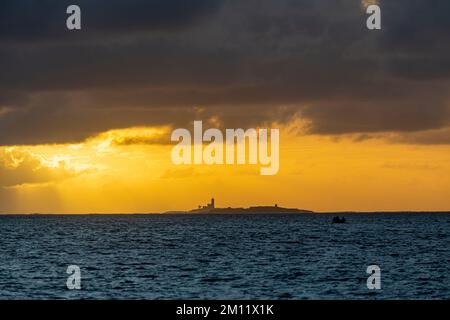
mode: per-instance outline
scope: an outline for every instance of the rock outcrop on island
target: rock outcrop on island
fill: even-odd
[[[178,212],[176,213],[197,214],[260,214],[299,213],[314,213],[313,211],[301,209],[293,208],[286,208],[280,207],[276,204],[273,206],[253,206],[246,208],[234,208],[230,207],[224,208],[216,208],[214,197],[209,204],[202,206],[201,205],[197,208],[184,212]]]

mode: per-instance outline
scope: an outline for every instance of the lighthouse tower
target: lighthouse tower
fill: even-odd
[[[210,206],[212,207],[210,208],[215,208],[215,201],[213,197],[211,200]]]

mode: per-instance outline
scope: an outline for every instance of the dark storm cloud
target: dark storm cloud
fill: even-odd
[[[423,132],[414,132],[405,134],[401,134],[392,138],[391,138],[393,142],[402,143],[418,144],[435,145],[450,145],[450,128],[448,127],[442,129],[422,131]]]
[[[450,1],[436,1],[428,2],[420,0],[402,1],[388,1],[384,0],[382,4],[383,8],[383,19],[386,24],[384,40],[381,44],[382,48],[392,56],[388,65],[391,70],[397,75],[403,76],[406,78],[423,79],[442,78],[448,77],[450,73],[450,61],[449,57],[450,49],[450,41],[448,41],[450,34]]]
[[[383,31],[368,31],[365,26],[366,16],[359,1],[344,0],[338,1],[274,0],[206,1],[78,1],[83,13],[83,30],[79,33],[65,31],[65,2],[39,1],[3,1],[0,8],[0,144],[43,143],[75,141],[105,130],[137,125],[188,125],[192,120],[218,117],[223,125],[244,126],[273,121],[286,121],[300,115],[309,121],[311,133],[328,134],[381,132],[386,131],[410,132],[441,128],[449,125],[450,39],[449,1],[404,0],[382,1]]]
[[[450,25],[449,13],[450,11],[450,2],[446,1],[440,1],[406,0],[394,1],[382,0],[383,15],[383,19],[386,24],[386,32],[384,46],[399,52],[407,52],[411,51],[418,52],[427,52],[431,54],[444,56],[445,52],[436,52],[437,49],[446,48],[448,49],[450,45],[447,40],[449,35]]]
[[[220,1],[216,0],[172,0],[168,1],[160,0],[57,0],[21,0],[17,1],[8,0],[0,2],[0,40],[5,41],[53,41],[57,40],[70,41],[74,39],[79,39],[102,36],[139,31],[158,30],[177,30],[188,27],[199,19],[206,16],[218,8]],[[66,8],[73,4],[78,5],[82,10],[82,19],[84,27],[80,32],[68,34],[64,27],[67,19]]]

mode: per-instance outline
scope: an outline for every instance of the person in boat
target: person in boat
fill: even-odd
[[[345,217],[340,218],[339,216],[335,216],[333,219],[333,223],[345,223],[346,221]]]

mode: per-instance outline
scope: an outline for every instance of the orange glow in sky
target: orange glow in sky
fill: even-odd
[[[292,134],[288,127],[282,128],[280,142],[280,172],[274,176],[260,176],[258,165],[173,165],[170,159],[171,145],[164,141],[171,131],[168,127],[150,128],[140,127],[105,132],[78,144],[0,147],[1,190],[0,197],[9,199],[1,203],[0,212],[12,213],[152,213],[170,210],[184,210],[193,208],[214,196],[218,206],[278,205],[322,211],[345,210],[365,211],[382,210],[449,210],[450,204],[448,193],[450,186],[450,154],[447,146],[392,143],[383,138],[358,141],[350,135],[338,139],[322,136]]]

